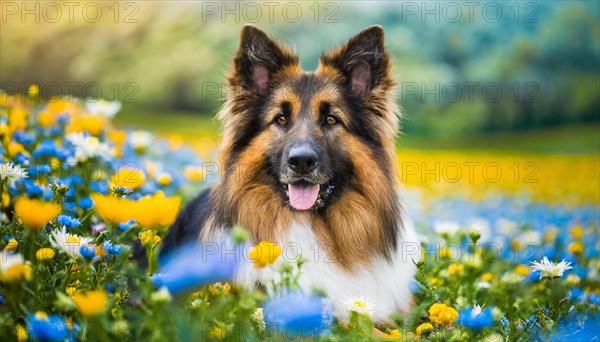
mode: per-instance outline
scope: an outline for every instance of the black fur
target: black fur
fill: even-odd
[[[177,248],[188,242],[198,239],[201,230],[210,214],[211,204],[211,189],[209,188],[201,192],[198,197],[189,202],[180,213],[175,223],[171,226],[167,235],[163,241],[160,253],[161,257],[168,254]]]

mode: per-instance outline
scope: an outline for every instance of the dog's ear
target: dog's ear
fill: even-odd
[[[388,53],[384,46],[384,32],[381,26],[376,25],[368,28],[351,38],[344,44],[340,47],[322,55],[320,59],[322,66],[335,68],[345,76],[349,87],[354,95],[359,98],[364,98],[374,89],[379,86],[383,86],[385,91],[390,89],[394,84],[390,66],[390,58]]]
[[[238,51],[235,53],[232,70],[228,79],[231,87],[235,90],[243,90],[255,92],[260,95],[264,95],[268,90],[275,74],[286,66],[298,64],[298,59],[297,55],[287,48],[268,37],[267,34],[255,26],[251,25],[245,25],[241,33],[240,45]]]

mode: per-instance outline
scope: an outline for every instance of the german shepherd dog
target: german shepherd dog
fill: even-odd
[[[220,154],[221,180],[186,205],[163,242],[163,253],[192,240],[212,241],[238,224],[250,232],[250,242],[273,241],[283,247],[293,245],[307,260],[302,267],[299,283],[306,292],[318,287],[326,292],[339,315],[344,315],[343,301],[361,297],[371,303],[375,311],[372,318],[382,320],[393,312],[406,312],[411,304],[410,286],[415,270],[414,261],[420,260],[420,246],[411,222],[404,215],[399,197],[395,140],[399,123],[399,109],[394,101],[394,84],[389,53],[384,46],[384,32],[380,26],[369,27],[350,39],[340,47],[322,55],[316,72],[302,72],[297,55],[292,50],[273,40],[255,26],[247,25],[242,30],[240,47],[234,56],[232,68],[227,77],[227,97],[219,115],[223,128]],[[235,275],[235,282],[242,286],[253,287],[269,284],[276,275],[272,268],[253,269],[251,261],[244,261]]]

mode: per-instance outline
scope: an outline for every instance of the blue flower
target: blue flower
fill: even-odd
[[[65,212],[72,213],[76,214],[77,213],[76,208],[77,210],[75,203],[71,202],[66,202],[63,204],[63,208]]]
[[[270,299],[266,304],[264,308],[264,319],[266,324],[283,333],[285,337],[300,336],[307,336],[311,335],[316,336],[321,331],[329,327],[330,321],[330,314],[328,309],[323,302],[323,298],[313,295],[309,295],[297,292],[291,292],[282,294]]]
[[[2,295],[0,295],[0,305],[2,305],[4,303],[5,299],[6,298]]]
[[[34,166],[30,166],[28,169],[28,173],[30,177],[34,178],[38,178],[44,175],[50,174],[52,171],[50,165],[46,164],[40,164],[42,165]]]
[[[47,139],[38,144],[37,148],[34,150],[33,155],[35,158],[48,157],[52,157],[56,155],[56,151],[57,149],[56,145],[54,141],[50,139]]]
[[[240,248],[236,246],[231,246],[225,243],[218,245],[214,244],[192,243],[180,249],[166,258],[161,267],[159,274],[154,275],[153,280],[157,287],[166,286],[170,292],[175,293],[198,287],[204,284],[230,280],[234,273],[237,263],[242,257]]]
[[[13,133],[13,139],[17,142],[26,146],[28,146],[34,143],[36,139],[36,135],[33,133],[28,133],[22,130],[18,130]]]
[[[30,159],[24,154],[20,152],[12,159],[16,162],[16,163],[22,165],[20,166],[25,166],[29,165],[30,161]]]
[[[122,246],[118,244],[113,244],[113,243],[109,241],[105,241],[107,242],[104,242],[103,247],[108,253],[116,255],[120,255],[122,252]]]
[[[457,322],[462,325],[474,330],[480,330],[484,328],[492,326],[494,322],[492,310],[488,308],[482,309],[482,307],[476,304],[474,307],[461,310],[458,317]]]
[[[89,197],[82,197],[78,202],[79,207],[84,210],[86,210],[92,207],[93,206],[93,202],[91,198]]]
[[[520,329],[527,331],[532,334],[536,334],[538,332],[540,325],[541,324],[537,322],[536,317],[532,315],[525,321],[517,325],[517,329],[522,330]]]
[[[44,133],[47,136],[58,136],[62,134],[62,127],[58,125],[53,125],[44,130],[43,134]]]
[[[569,291],[572,298],[570,299],[573,301],[577,301],[582,299],[585,297],[585,293],[582,289],[578,288],[573,288]]]
[[[62,225],[69,229],[75,228],[81,226],[81,224],[80,220],[67,215],[59,215],[57,219],[57,222]]]
[[[26,178],[23,182],[25,186],[25,190],[26,194],[30,197],[41,197],[44,191],[43,188],[31,180]]]
[[[65,124],[69,121],[70,115],[70,113],[68,112],[67,112],[57,115],[57,121],[60,125],[64,125]]]
[[[560,320],[556,328],[552,334],[548,336],[541,336],[538,340],[551,341],[588,341],[597,340],[598,336],[598,326],[600,326],[600,316],[597,312],[593,313],[589,312],[582,312],[570,316],[565,319]]]
[[[136,225],[138,223],[134,220],[128,220],[130,221],[119,223],[118,226],[119,230],[123,231],[127,230],[132,227]]]
[[[97,192],[103,194],[108,194],[109,192],[109,187],[107,183],[103,181],[92,181],[94,182],[90,182],[90,188],[95,192]]]
[[[69,149],[65,148],[59,148],[56,150],[55,157],[63,161],[67,160],[67,159],[73,155],[73,151]]]
[[[599,305],[600,305],[600,296],[594,294],[590,294],[589,296],[589,300],[592,304]]]
[[[89,259],[93,258],[95,256],[96,252],[96,246],[92,245],[82,245],[80,248],[80,253],[84,258]]]
[[[69,330],[65,320],[60,316],[54,314],[46,316],[47,315],[37,314],[30,314],[27,318],[28,331],[30,331],[32,336],[33,337],[39,340],[46,341],[55,341],[64,340],[69,337]]]

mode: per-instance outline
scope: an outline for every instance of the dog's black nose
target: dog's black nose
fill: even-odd
[[[288,155],[288,164],[290,169],[300,174],[306,174],[312,171],[317,167],[318,163],[318,156],[316,152],[311,148],[306,146],[300,147],[295,147],[291,149]]]

